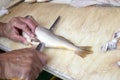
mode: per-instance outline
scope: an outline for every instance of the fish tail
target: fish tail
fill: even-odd
[[[83,57],[83,58],[92,53],[94,52],[90,49],[92,48],[88,46],[80,46],[75,52],[77,55]]]

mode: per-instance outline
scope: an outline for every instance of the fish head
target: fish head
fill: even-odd
[[[37,45],[41,42],[40,41],[37,37],[38,36],[33,37],[30,37],[27,33],[23,32],[22,34],[25,39],[26,37],[26,39],[28,43],[28,44],[36,46]]]

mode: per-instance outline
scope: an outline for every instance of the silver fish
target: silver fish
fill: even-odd
[[[59,36],[55,34],[50,31],[48,31],[50,30],[43,27],[39,27],[41,26],[37,27],[35,31],[36,37],[38,40],[41,40],[39,41],[45,43],[45,47],[56,48],[68,49],[69,50],[75,51],[75,53],[83,57],[86,56],[86,55],[91,53],[92,52],[90,48],[92,47],[84,46],[77,46],[73,44],[73,43],[61,36]],[[27,40],[29,42],[34,45],[38,45],[40,43],[34,43],[37,41],[31,38],[25,33],[23,33],[23,35]]]

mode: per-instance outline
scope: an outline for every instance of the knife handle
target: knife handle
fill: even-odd
[[[36,50],[42,52],[44,50],[45,46],[45,44],[44,43],[40,43],[39,45],[38,43],[38,47],[37,45]]]

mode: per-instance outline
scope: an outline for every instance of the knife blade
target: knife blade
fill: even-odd
[[[49,30],[52,31],[53,31],[56,25],[60,19],[60,16],[57,17],[57,18],[51,26]]]

